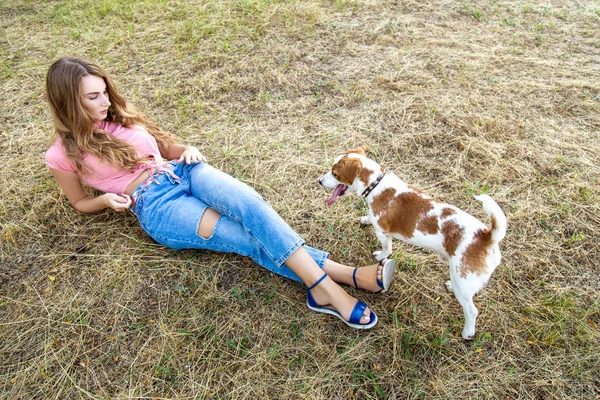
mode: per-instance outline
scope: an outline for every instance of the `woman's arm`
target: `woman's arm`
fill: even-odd
[[[128,208],[131,204],[131,199],[127,194],[119,195],[112,193],[106,193],[97,197],[90,196],[83,188],[79,177],[75,174],[52,168],[49,168],[59,186],[66,196],[72,206],[79,212],[90,213],[99,211],[109,207],[117,211],[122,211]]]
[[[168,160],[172,160],[177,159],[179,163],[184,161],[188,164],[202,162],[206,162],[206,158],[202,155],[196,147],[192,146],[187,146],[175,143],[169,145],[167,149],[165,149],[159,145],[159,149],[162,157]]]
[[[205,162],[207,161],[205,157],[201,154],[197,148],[193,146],[187,146],[176,143],[172,143],[166,148],[159,143],[158,142],[159,151],[162,157],[167,160],[173,160],[177,159],[180,164],[183,160],[188,164],[192,163]],[[147,133],[149,132],[144,126],[138,125],[134,125],[133,128],[142,130]]]

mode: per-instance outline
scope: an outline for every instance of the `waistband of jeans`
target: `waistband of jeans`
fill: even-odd
[[[138,198],[140,194],[144,192],[152,183],[160,184],[157,179],[159,177],[166,174],[170,175],[174,180],[179,181],[181,178],[174,173],[173,171],[177,165],[177,160],[172,160],[162,166],[158,166],[150,164],[144,170],[149,172],[150,176],[143,182],[135,188],[130,197],[132,201],[130,209],[135,215],[135,206]]]

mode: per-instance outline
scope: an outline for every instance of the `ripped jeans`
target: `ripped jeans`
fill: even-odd
[[[132,194],[136,204],[131,208],[145,232],[160,244],[175,249],[204,249],[221,252],[230,252],[250,257],[258,264],[275,273],[300,282],[300,278],[284,264],[285,260],[302,245],[321,269],[328,257],[328,253],[305,245],[303,239],[293,230],[284,221],[254,189],[225,173],[205,163],[190,164],[171,162],[165,166],[174,173],[156,171],[152,178],[136,188]],[[201,219],[207,208],[212,208],[221,214],[210,237],[204,239],[198,232]]]

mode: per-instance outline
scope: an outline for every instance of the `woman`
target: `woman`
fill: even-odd
[[[395,260],[384,260],[378,264],[358,269],[342,265],[328,259],[328,253],[305,246],[303,241],[253,189],[210,165],[196,147],[178,144],[173,136],[167,134],[125,101],[116,89],[112,80],[100,67],[81,59],[66,57],[55,62],[49,69],[46,81],[46,92],[55,125],[56,140],[46,153],[46,164],[72,206],[80,212],[95,212],[108,207],[118,211],[129,209],[135,213],[143,229],[156,241],[174,249],[193,248],[235,253],[250,257],[257,263],[275,273],[303,283],[307,286],[308,306],[315,311],[335,315],[351,327],[363,329],[376,325],[377,317],[364,303],[356,300],[340,288],[336,282],[353,285],[373,292],[388,290],[395,267]],[[82,182],[105,193],[96,197],[91,196],[83,189]]]

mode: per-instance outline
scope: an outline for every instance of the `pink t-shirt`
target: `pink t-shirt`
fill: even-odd
[[[80,176],[81,181],[89,186],[108,193],[123,194],[129,184],[135,180],[148,166],[138,165],[134,171],[117,169],[110,164],[101,160],[92,154],[84,153],[83,162],[91,172]],[[113,122],[101,121],[96,126],[119,139],[127,141],[134,145],[138,151],[138,156],[150,156],[157,160],[162,159],[156,140],[144,129],[140,127],[128,128]],[[70,173],[77,174],[75,166],[69,159],[58,136],[55,141],[45,154],[46,165],[51,168]]]

